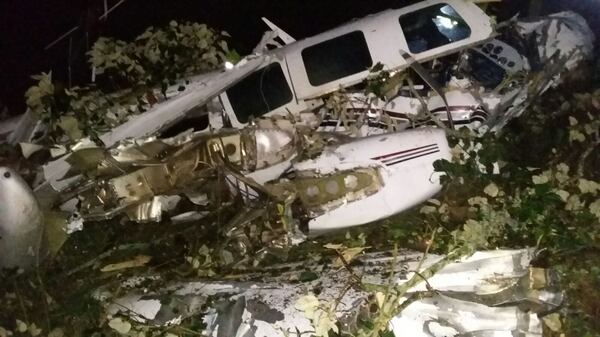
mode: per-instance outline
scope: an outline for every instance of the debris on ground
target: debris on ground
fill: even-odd
[[[391,318],[388,328],[397,336],[443,336],[461,334],[526,334],[530,336],[542,335],[536,313],[545,313],[556,309],[562,302],[562,294],[558,290],[555,277],[547,270],[529,267],[534,250],[523,250],[478,252],[467,258],[451,262],[438,255],[429,255],[424,258],[422,252],[403,251],[371,253],[360,256],[341,267],[325,266],[309,261],[266,267],[262,274],[239,274],[227,280],[180,282],[167,285],[158,292],[147,291],[139,286],[144,280],[126,281],[121,290],[125,294],[115,297],[108,289],[100,290],[98,295],[110,304],[107,310],[109,314],[115,316],[120,313],[137,322],[152,325],[170,325],[196,315],[202,317],[205,324],[203,335],[216,337],[237,336],[268,337],[297,335],[298,331],[325,337],[329,329],[339,325],[341,334],[357,332],[360,337],[368,330],[360,325],[376,315],[384,315]],[[312,273],[317,270],[319,275],[315,279],[298,283],[306,273]]]

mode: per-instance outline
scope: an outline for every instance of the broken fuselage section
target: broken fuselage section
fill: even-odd
[[[81,202],[79,209],[85,220],[108,219],[120,214],[127,214],[131,220],[140,222],[160,220],[162,205],[169,197],[182,196],[193,202],[201,194],[211,194],[220,169],[223,173],[223,181],[233,197],[238,196],[250,207],[270,200],[281,203],[294,204],[294,218],[306,221],[301,227],[313,234],[364,224],[390,216],[424,201],[440,190],[441,186],[433,164],[437,160],[450,158],[450,150],[443,130],[429,128],[355,139],[337,136],[291,125],[285,120],[275,124],[248,127],[242,130],[223,131],[212,135],[197,135],[189,132],[173,138],[160,140],[153,138],[124,143],[112,149],[92,147],[73,152],[68,160],[72,168],[72,174],[83,174],[85,178],[70,188]]]
[[[475,3],[459,0],[427,0],[404,8],[385,11],[362,18],[309,38],[296,41],[267,20],[271,28],[253,54],[232,67],[187,79],[173,86],[164,93],[155,90],[153,99],[148,99],[149,110],[101,136],[101,140],[108,146],[129,137],[143,137],[159,134],[171,136],[190,127],[203,132],[227,127],[242,128],[253,118],[277,115],[292,115],[321,130],[351,133],[360,136],[417,127],[427,124],[477,127],[484,126],[488,129],[499,129],[510,119],[522,113],[530,101],[558,82],[561,72],[592,56],[594,36],[584,19],[574,12],[563,12],[540,18],[508,21],[497,25]],[[24,125],[7,137],[10,142],[32,141],[31,129]],[[341,89],[342,98],[339,109],[332,109],[329,98]],[[278,35],[286,44],[275,49],[267,49]],[[373,79],[381,82],[378,89],[368,88]]]
[[[534,20],[516,20],[506,23],[494,32],[486,22],[487,16],[473,4],[448,2],[440,3],[429,1],[395,11],[385,12],[353,22],[323,34],[271,51],[282,59],[256,71],[218,96],[231,125],[242,127],[251,117],[289,113],[300,115],[307,110],[316,112],[321,130],[344,132],[359,128],[358,136],[417,127],[427,124],[480,127],[499,129],[510,119],[521,114],[530,101],[558,82],[560,72],[574,68],[579,62],[592,57],[594,36],[581,16],[572,12],[565,12]],[[343,106],[337,111],[328,106],[329,93],[344,88],[337,103]],[[373,79],[379,80],[379,88],[368,88]]]
[[[306,126],[292,124],[286,119],[273,118],[239,130],[223,130],[210,134],[187,132],[168,139],[149,138],[123,141],[111,148],[89,146],[72,152],[66,160],[70,168],[65,178],[68,183],[54,202],[57,208],[78,214],[71,220],[89,222],[126,218],[135,222],[163,222],[167,225],[183,222],[205,223],[214,229],[213,238],[220,238],[228,251],[241,261],[246,255],[254,256],[259,261],[270,253],[287,250],[307,237],[377,221],[401,212],[426,200],[441,190],[439,174],[434,167],[436,160],[450,160],[451,152],[443,129],[425,128],[358,138],[316,131]],[[222,214],[215,219],[211,214]]]

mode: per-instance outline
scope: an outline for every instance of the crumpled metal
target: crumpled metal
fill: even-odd
[[[359,322],[367,320],[374,315],[370,299],[373,293],[365,290],[367,285],[379,285],[385,288],[389,285],[401,286],[415,276],[414,270],[421,266],[420,272],[442,260],[443,256],[431,254],[424,257],[420,252],[402,250],[395,253],[389,252],[370,253],[359,257],[350,263],[351,270],[347,268],[338,269],[308,261],[262,267],[260,271],[252,270],[231,280],[211,281],[200,280],[171,284],[153,293],[142,292],[132,289],[128,294],[111,298],[107,305],[109,314],[122,313],[137,321],[153,325],[162,325],[202,313],[206,327],[203,333],[208,336],[221,337],[236,335],[259,337],[297,336],[296,331],[312,331],[312,327],[302,311],[295,308],[296,301],[313,289],[320,289],[315,295],[323,303],[336,303],[336,317],[345,333],[358,327]],[[390,320],[389,329],[397,336],[431,337],[436,336],[511,336],[516,335],[541,336],[541,324],[538,315],[556,309],[563,295],[555,286],[551,271],[530,266],[531,259],[536,255],[534,249],[482,251],[446,265],[431,278],[409,289],[399,300],[406,303],[404,309]],[[316,279],[305,282],[298,282],[306,272],[315,273]],[[363,287],[351,283],[358,276]],[[492,299],[493,295],[502,293],[501,299]],[[537,296],[541,291],[547,292],[544,296]],[[523,278],[530,280],[522,283]]]
[[[243,130],[225,131],[210,135],[194,135],[188,132],[170,139],[162,140],[152,137],[141,140],[127,140],[112,149],[88,148],[75,151],[68,160],[73,170],[91,177],[85,182],[92,185],[79,195],[82,200],[82,211],[84,217],[98,219],[109,219],[125,210],[133,221],[146,221],[159,218],[158,203],[151,201],[156,197],[162,195],[175,195],[205,184],[207,178],[215,175],[215,170],[220,162],[226,161],[232,169],[247,172],[259,170],[296,156],[298,152],[295,134],[280,128],[272,129],[252,127]]]
[[[265,187],[272,195],[293,195],[298,198],[304,209],[309,217],[315,217],[325,213],[345,203],[364,198],[377,192],[381,189],[383,182],[377,169],[378,168],[366,167],[349,170],[343,170],[328,174],[323,175],[313,171],[305,171],[295,172],[295,176],[293,180],[286,179],[282,179],[266,185]]]
[[[75,196],[79,201],[78,210],[85,221],[100,221],[125,216],[130,220],[139,223],[168,221],[177,222],[201,221],[206,214],[224,214],[210,224],[222,241],[217,249],[221,252],[232,256],[237,264],[256,264],[268,255],[284,256],[291,247],[305,239],[298,222],[292,215],[292,205],[281,198],[277,198],[267,192],[250,178],[245,177],[245,173],[263,170],[298,157],[303,148],[300,144],[304,138],[294,124],[284,119],[266,119],[257,121],[243,130],[224,130],[217,133],[198,135],[188,131],[171,138],[163,139],[152,137],[141,139],[127,139],[110,148],[91,147],[75,150],[68,160],[74,173],[86,177],[64,195]],[[236,199],[242,191],[240,186],[228,186],[226,176],[235,177],[254,189],[261,190],[260,198],[245,204]],[[239,211],[234,213],[229,210],[235,208]]]

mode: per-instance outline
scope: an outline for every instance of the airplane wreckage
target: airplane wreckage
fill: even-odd
[[[514,19],[498,25],[472,2],[457,0],[431,0],[365,17],[299,42],[265,19],[272,30],[266,34],[253,54],[221,70],[192,78],[163,92],[154,91],[148,110],[101,135],[102,147],[85,138],[44,166],[33,193],[14,171],[0,167],[1,266],[30,268],[44,258],[42,210],[59,210],[71,214],[64,227],[67,233],[84,229],[86,223],[120,218],[139,223],[213,223],[225,261],[238,266],[259,264],[266,255],[278,254],[310,237],[383,219],[408,209],[432,197],[442,189],[433,162],[452,158],[445,132],[463,126],[484,131],[495,131],[523,112],[530,101],[560,81],[560,73],[592,55],[594,36],[581,16],[569,11],[538,19]],[[190,315],[203,314],[207,336],[295,336],[316,334],[310,324],[327,314],[318,304],[319,300],[337,301],[330,314],[350,328],[363,314],[368,293],[346,286],[356,275],[330,269],[310,283],[286,282],[291,278],[250,276],[236,281],[212,280],[173,283],[156,292],[145,291],[141,279],[130,279],[123,286],[126,296],[99,289],[96,296],[106,301],[109,315],[123,314],[138,322],[156,325],[174,324]],[[409,286],[408,294],[430,291],[433,296],[409,301],[406,296],[393,299],[408,304],[401,312],[391,314],[390,328],[396,336],[542,336],[536,312],[545,312],[560,305],[561,297],[548,271],[530,267],[533,250],[481,252],[445,266],[428,281]],[[391,263],[394,284],[404,284],[417,273],[443,259],[432,254],[419,263],[419,254],[402,251],[397,259],[382,253],[365,254],[354,262],[368,282],[383,287]],[[44,129],[28,112],[3,137],[10,143],[31,143]],[[298,274],[313,267],[307,264],[266,266],[269,275]],[[320,299],[302,297],[304,305],[293,301],[315,287],[321,287]],[[365,81],[380,78],[379,92],[365,94]],[[214,210],[224,204],[236,211],[214,217]]]

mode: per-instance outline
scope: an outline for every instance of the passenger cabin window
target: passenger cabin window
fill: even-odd
[[[258,117],[263,115],[292,101],[293,95],[287,82],[280,64],[275,62],[251,74],[227,90],[227,96],[237,118],[242,123],[247,123],[251,116]]]
[[[364,71],[371,67],[373,63],[363,32],[359,31],[349,33],[306,48],[301,53],[302,57],[307,73],[309,81],[312,86],[318,86],[348,76]]]
[[[450,5],[442,3],[421,9],[411,13],[403,15],[398,19],[405,36],[410,52],[414,54],[419,53],[454,42],[468,38],[472,32],[468,25]]]

